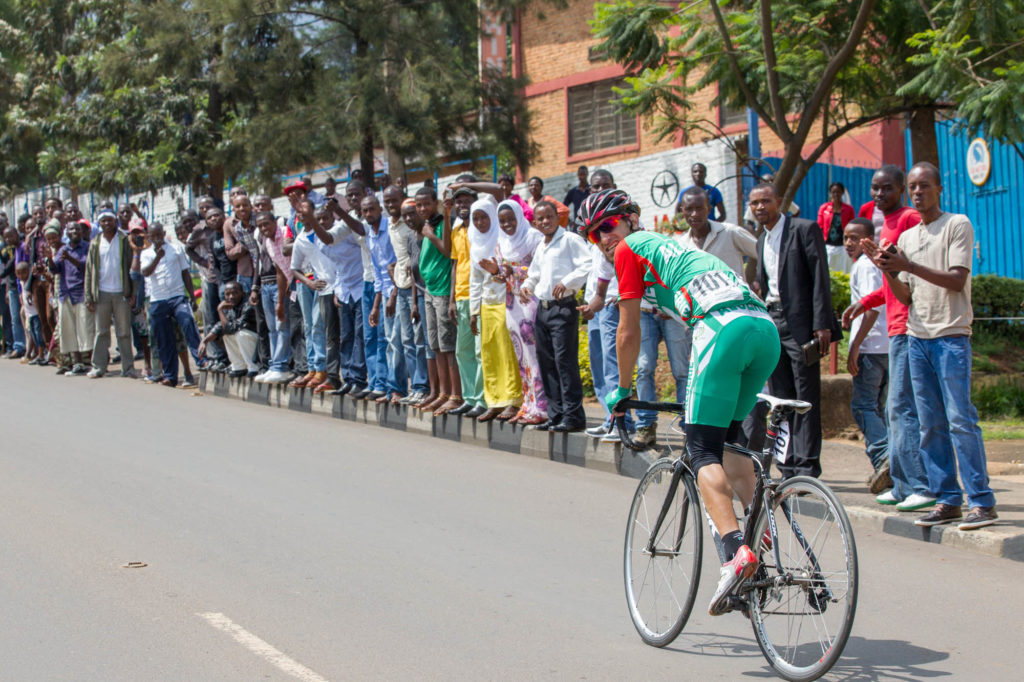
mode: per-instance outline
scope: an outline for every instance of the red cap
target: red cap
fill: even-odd
[[[284,187],[284,194],[287,195],[291,192],[296,190],[300,190],[308,194],[308,189],[305,184],[305,183],[300,180],[298,180]]]

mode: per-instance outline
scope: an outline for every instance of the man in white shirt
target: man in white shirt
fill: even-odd
[[[884,405],[888,387],[889,347],[886,319],[886,307],[883,305],[868,311],[853,320],[850,327],[850,340],[847,368],[852,377],[851,411],[865,439],[865,451],[875,471],[867,481],[871,493],[877,495],[892,484],[888,464],[888,431]],[[853,264],[849,280],[852,303],[881,288],[883,279],[881,272],[869,257],[864,254],[860,245],[863,239],[874,239],[874,225],[870,219],[856,218],[849,222],[844,231],[844,247]]]
[[[110,328],[113,321],[121,356],[122,376],[135,379],[134,360],[131,344],[131,312],[135,294],[131,280],[132,252],[125,235],[118,230],[117,218],[113,211],[103,210],[97,218],[102,232],[91,241],[86,264],[85,289],[85,302],[88,309],[95,314],[96,334],[93,345],[92,370],[87,374],[91,378],[101,378],[106,372],[109,360]]]
[[[149,236],[151,246],[141,251],[139,265],[141,273],[146,279],[145,283],[150,302],[150,318],[153,329],[163,377],[161,385],[175,387],[178,381],[178,358],[174,327],[176,322],[193,357],[199,363],[198,347],[200,343],[200,337],[192,311],[196,306],[187,257],[182,246],[166,241],[164,228],[158,223],[150,227]]]
[[[334,214],[328,209],[322,209],[314,215],[314,204],[308,200],[303,200],[296,209],[296,214],[303,224],[303,231],[295,236],[290,265],[296,282],[305,335],[308,371],[306,375],[289,384],[295,388],[311,388],[316,394],[334,390],[339,387],[327,376],[327,345],[326,322],[324,316],[325,304],[333,305],[334,284],[337,276],[336,266],[324,251],[324,245],[348,236],[348,229],[341,226],[334,227]]]
[[[557,208],[543,199],[534,206],[534,227],[546,236],[538,246],[519,295],[527,303],[534,294],[540,300],[535,326],[537,355],[548,405],[548,429],[557,432],[574,432],[585,429],[586,416],[582,406],[582,384],[579,371],[578,344],[578,314],[575,295],[585,283],[592,268],[591,254],[581,236],[566,231],[558,225]]]
[[[757,239],[748,231],[737,225],[709,220],[710,208],[706,193],[699,188],[691,188],[683,193],[680,202],[680,211],[689,227],[688,231],[675,233],[674,238],[685,249],[697,249],[711,254],[722,260],[740,277],[744,277],[744,258],[757,260]]]

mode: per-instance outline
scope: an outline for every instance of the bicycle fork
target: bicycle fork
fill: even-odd
[[[681,460],[676,462],[673,468],[672,477],[668,491],[655,523],[651,531],[646,547],[646,552],[653,557],[659,556],[656,544],[663,523],[672,505],[685,469]],[[682,505],[679,533],[667,555],[674,556],[678,554],[682,539],[682,533],[686,526],[685,522],[689,507]],[[667,553],[662,551],[663,555]]]

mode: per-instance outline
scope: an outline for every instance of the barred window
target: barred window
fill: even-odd
[[[747,119],[747,113],[745,108],[735,108],[724,103],[720,106],[719,113],[719,123],[722,128],[732,125],[745,124]]]
[[[574,155],[609,148],[635,144],[637,140],[636,117],[619,112],[616,101],[617,97],[611,88],[622,85],[622,80],[616,80],[589,84],[568,89],[569,145],[569,154]]]

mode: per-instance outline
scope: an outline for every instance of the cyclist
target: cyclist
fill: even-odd
[[[723,462],[724,445],[756,403],[756,395],[777,365],[781,350],[778,333],[763,304],[721,259],[699,250],[685,250],[668,236],[643,230],[639,226],[639,208],[623,190],[605,190],[586,198],[576,219],[582,233],[600,248],[618,279],[620,317],[616,342],[620,384],[604,398],[607,406],[618,417],[617,404],[630,396],[633,372],[640,349],[641,298],[655,305],[661,313],[680,319],[694,328],[685,411],[685,431],[691,463],[706,508],[721,537],[726,556],[718,587],[708,608],[711,615],[723,614],[728,597],[737,584],[756,570],[757,558],[743,542],[732,501],[735,490],[744,506],[752,502],[754,479],[751,460],[732,455]]]

